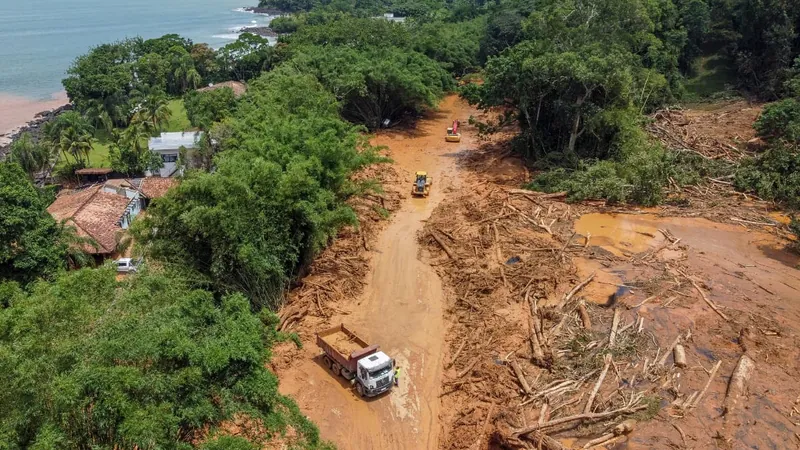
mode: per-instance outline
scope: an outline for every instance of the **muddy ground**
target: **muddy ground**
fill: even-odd
[[[638,420],[632,430],[614,436],[606,448],[797,448],[800,401],[798,334],[800,327],[800,259],[788,250],[784,219],[771,205],[734,193],[723,183],[682,191],[686,206],[648,209],[608,208],[597,202],[566,204],[560,198],[519,190],[530,176],[522,162],[511,155],[502,137],[482,142],[471,127],[465,127],[461,144],[444,143],[444,131],[451,121],[479,113],[451,96],[436,113],[420,121],[416,129],[381,133],[373,143],[386,146],[394,164],[364,175],[381,177],[387,191],[354,205],[362,220],[361,230],[348,230],[320,256],[303,283],[289,294],[280,327],[299,334],[303,348],[286,343],[276,347],[272,365],[281,380],[281,392],[295,398],[305,414],[319,425],[322,436],[344,449],[393,448],[423,449],[532,448],[579,448],[628,419]],[[330,374],[321,364],[313,333],[343,322],[396,359],[403,369],[400,387],[376,399],[360,400],[350,385]],[[756,362],[738,402],[725,398],[730,378],[743,353]],[[415,170],[427,170],[435,180],[430,198],[413,200],[407,193]],[[747,144],[747,131],[712,131],[716,149]],[[670,346],[679,336],[687,361],[684,367],[675,367]],[[588,411],[594,418],[551,424]],[[693,119],[696,114],[738,115],[725,111],[681,113]],[[681,127],[710,127],[692,122]]]

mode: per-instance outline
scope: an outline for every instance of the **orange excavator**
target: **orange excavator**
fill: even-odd
[[[461,134],[458,131],[459,121],[454,119],[452,127],[447,128],[446,142],[460,142],[461,138]]]

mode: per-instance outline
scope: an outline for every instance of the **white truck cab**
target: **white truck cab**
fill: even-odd
[[[359,379],[356,387],[360,395],[372,396],[377,395],[391,388],[394,381],[394,361],[381,351],[379,351],[363,358],[358,361],[358,368],[356,376]]]
[[[378,345],[371,345],[343,324],[341,324],[317,333],[317,345],[323,350],[322,359],[323,364],[332,370],[334,375],[341,376],[350,381],[355,387],[360,396],[372,397],[390,390],[394,383],[394,371],[395,361],[380,350]]]

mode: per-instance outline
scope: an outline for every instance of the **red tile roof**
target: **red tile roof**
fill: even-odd
[[[78,235],[93,238],[99,247],[84,246],[84,250],[90,253],[113,253],[117,246],[117,235],[121,230],[119,222],[130,201],[127,197],[120,195],[103,192],[101,184],[77,191],[63,191],[48,208],[48,212],[58,221],[65,221],[69,224],[77,227]]]
[[[141,192],[147,197],[151,199],[158,198],[164,196],[171,187],[175,186],[180,182],[174,178],[152,177],[147,177],[142,180],[140,187]]]
[[[75,175],[105,175],[109,174],[113,172],[113,170],[109,168],[86,168],[82,169],[75,170]]]
[[[125,188],[135,190],[138,188],[130,180],[122,178],[124,179],[110,179],[105,182],[105,185],[114,187],[115,188]]]
[[[243,83],[236,81],[227,81],[225,82],[219,83],[212,86],[205,87],[197,90],[200,92],[204,92],[219,89],[225,87],[229,87],[233,90],[235,97],[239,97],[245,93],[248,87]]]

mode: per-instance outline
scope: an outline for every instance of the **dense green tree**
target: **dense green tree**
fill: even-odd
[[[759,136],[770,144],[783,142],[793,144],[800,144],[800,101],[794,98],[790,98],[766,106],[754,126]]]
[[[265,368],[269,348],[275,340],[275,316],[266,312],[260,316],[251,313],[247,299],[238,294],[216,298],[210,292],[191,289],[179,278],[145,273],[123,283],[116,282],[113,266],[97,270],[82,270],[63,275],[53,283],[39,283],[29,295],[9,285],[0,286],[0,302],[10,306],[0,310],[0,380],[5,388],[0,391],[0,433],[3,449],[39,448],[56,449],[93,448],[190,448],[208,432],[213,432],[222,422],[241,415],[262,426],[264,442],[287,431],[288,425],[294,429],[299,448],[319,448],[318,431],[300,414],[296,406],[277,392],[277,378]],[[231,442],[243,449],[239,439],[220,437],[209,440],[209,448],[221,448],[212,443]]]
[[[259,76],[261,72],[269,70],[272,64],[273,50],[266,38],[249,33],[243,33],[236,41],[225,46],[218,51],[219,64],[222,73],[226,74],[226,81],[231,79],[241,81],[245,81]]]
[[[203,129],[208,129],[214,122],[218,122],[228,117],[234,112],[236,105],[236,98],[232,89],[228,87],[224,87],[205,92],[193,91],[185,96],[184,101],[190,123],[194,126]]]
[[[442,22],[425,23],[413,30],[413,49],[441,63],[444,68],[454,75],[461,76],[479,69],[480,65],[479,59],[481,38],[485,33],[486,24],[484,19],[480,18],[467,22],[450,23]]]
[[[348,47],[360,49],[368,49],[376,46],[410,48],[412,41],[412,36],[408,28],[405,24],[369,18],[358,18],[346,15],[317,16],[316,21],[311,14],[308,19],[308,24],[299,28],[295,33],[281,39],[287,43],[295,45],[302,51],[304,45],[313,45],[335,47]]]
[[[77,58],[67,72],[68,76],[63,83],[69,97],[76,105],[79,110],[83,111],[87,109],[92,101],[102,104],[104,109],[117,125],[123,125],[127,117],[127,112],[121,113],[120,108],[128,105],[128,95],[134,83],[133,66],[136,60],[133,50],[137,44],[133,39],[112,44],[105,44],[94,48],[87,54]]]
[[[44,133],[43,143],[49,146],[55,151],[61,151],[65,161],[69,160],[71,154],[75,163],[80,167],[85,167],[86,161],[84,161],[85,152],[91,150],[91,134],[93,130],[92,126],[89,120],[85,118],[75,111],[68,111],[58,116],[53,120],[46,123],[43,129]],[[75,153],[71,153],[74,149]]]
[[[88,102],[84,113],[87,120],[92,127],[97,131],[101,130],[109,134],[114,130],[114,121],[102,101],[93,99]],[[117,114],[121,114],[122,110],[128,108],[120,106]]]
[[[416,113],[436,106],[446,90],[451,87],[452,79],[436,62],[422,54],[394,47],[359,49],[344,47],[316,47],[305,47],[287,65],[303,72],[315,75],[342,103],[342,115],[349,120],[364,124],[371,129],[378,128],[384,120],[395,121],[408,112]]]
[[[770,100],[776,99],[784,94],[783,85],[787,78],[788,70],[800,52],[798,45],[798,31],[795,27],[800,14],[795,2],[787,0],[739,0],[734,8],[734,22],[736,33],[740,36],[735,45],[734,55],[739,74],[745,89],[756,92],[764,98]]]
[[[777,201],[793,208],[800,208],[800,144],[796,141],[792,143],[782,142],[773,144],[767,151],[753,158],[745,160],[737,170],[734,184],[738,190],[754,192],[763,199]]]
[[[153,54],[166,55],[170,53],[175,46],[180,47],[188,51],[192,50],[193,44],[190,39],[184,38],[176,34],[167,34],[157,38],[149,39],[142,42],[136,47],[137,55]]]
[[[297,17],[293,16],[281,16],[275,18],[271,20],[270,24],[270,28],[279,33],[290,33],[294,32],[298,29],[299,25]]]
[[[170,64],[170,74],[169,89],[172,94],[180,95],[201,85],[202,81],[201,77],[195,66],[190,53],[184,47],[178,46],[173,46],[168,53],[168,57]]]
[[[259,7],[273,8],[285,12],[309,11],[322,3],[318,0],[259,0]]]
[[[189,40],[173,34],[145,41],[138,37],[111,44],[102,45],[92,49],[87,54],[77,58],[68,71],[68,76],[63,82],[65,89],[79,111],[90,117],[97,129],[110,129],[114,127],[125,127],[132,117],[130,107],[132,99],[138,91],[149,90],[163,91],[171,95],[181,95],[190,89],[196,88],[208,81],[220,77],[216,53],[205,44],[195,45]]]
[[[669,97],[668,83],[662,72],[645,67],[658,61],[660,53],[647,51],[651,47],[662,48],[657,37],[651,33],[654,29],[645,9],[636,7],[626,0],[604,0],[576,9],[570,0],[547,0],[547,7],[533,13],[526,24],[526,32],[531,38],[488,62],[485,73],[486,83],[482,88],[484,105],[506,105],[519,111],[519,121],[525,134],[529,154],[537,159],[547,158],[575,164],[578,157],[622,157],[636,148],[625,141],[636,127],[639,112],[655,105]],[[665,70],[673,70],[677,65],[677,56]],[[572,13],[563,15],[564,7]]]
[[[166,57],[156,53],[148,53],[139,58],[134,65],[135,76],[139,86],[153,89],[162,91],[166,91],[168,87],[168,81],[170,78],[170,62]]]
[[[27,284],[41,277],[49,277],[65,267],[66,246],[60,242],[60,227],[46,210],[48,201],[32,184],[29,178],[18,164],[11,162],[0,162],[0,282],[11,281]]]
[[[216,52],[211,47],[206,44],[195,44],[192,48],[190,54],[197,70],[205,82],[218,81],[220,68],[218,63]]]
[[[677,0],[681,20],[686,29],[687,43],[682,59],[682,67],[685,71],[689,69],[694,59],[703,53],[703,47],[709,34],[712,21],[711,14],[711,9],[705,0]]]
[[[331,238],[340,225],[354,222],[354,214],[343,203],[351,183],[347,180],[350,172],[373,159],[364,139],[353,126],[339,119],[336,100],[311,76],[284,71],[264,76],[253,82],[248,92],[238,105],[235,116],[226,121],[230,129],[230,136],[223,139],[223,151],[215,157],[216,170],[212,173],[189,172],[180,186],[152,205],[147,216],[135,229],[137,239],[152,256],[192,272],[192,278],[206,280],[213,289],[223,293],[240,291],[246,294],[256,309],[277,306],[283,288],[291,275]]]

